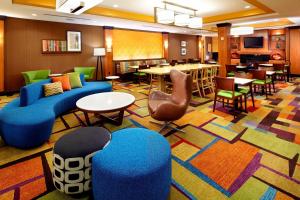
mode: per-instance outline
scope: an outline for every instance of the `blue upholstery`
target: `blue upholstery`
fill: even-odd
[[[94,156],[92,162],[92,185],[95,200],[151,200],[166,200],[170,192],[171,178],[171,153],[170,146],[166,139],[156,132],[140,128],[132,128],[128,129],[125,129],[112,133],[112,139],[108,146]]]
[[[5,142],[9,145],[20,148],[30,148],[38,146],[44,143],[50,137],[54,123],[56,117],[72,109],[76,108],[76,101],[85,96],[96,93],[112,91],[111,84],[104,82],[93,82],[85,83],[85,87],[73,89],[62,94],[48,97],[43,97],[43,84],[50,82],[50,79],[45,81],[34,83],[24,87],[21,90],[20,97],[7,104],[0,112],[0,133]]]

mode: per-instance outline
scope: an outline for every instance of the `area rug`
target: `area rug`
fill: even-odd
[[[280,83],[276,85],[277,92],[267,99],[263,96],[256,96],[255,107],[249,102],[249,114],[242,113],[236,118],[219,103],[215,112],[212,111],[213,95],[208,95],[204,98],[194,96],[186,115],[176,122],[186,133],[175,132],[168,129],[161,133],[170,143],[172,150],[172,184],[169,200],[201,199],[277,199],[300,199],[300,159],[296,160],[292,176],[290,176],[289,161],[300,152],[300,80],[295,80],[291,83]],[[60,137],[82,126],[80,122],[85,120],[82,112],[76,111],[56,119],[51,137],[45,144],[38,148],[27,150],[21,150],[7,146],[0,138],[0,199],[10,200],[27,199],[74,199],[59,192],[54,188],[51,177],[52,165],[52,150],[55,143]],[[115,91],[129,92],[137,98],[135,104],[128,108],[125,113],[125,118],[121,126],[114,126],[110,124],[103,125],[112,132],[120,129],[132,127],[142,127],[157,131],[161,127],[150,122],[151,118],[147,109],[148,89],[148,84],[120,83],[115,82]],[[0,107],[18,97],[18,93],[12,96],[0,96]],[[89,194],[76,199],[89,199],[93,197]],[[91,115],[92,121],[96,119]]]

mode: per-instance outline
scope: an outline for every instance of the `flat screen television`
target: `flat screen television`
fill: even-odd
[[[264,38],[262,37],[244,37],[244,48],[263,48],[263,44]]]

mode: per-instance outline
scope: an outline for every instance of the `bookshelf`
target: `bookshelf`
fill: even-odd
[[[68,53],[67,48],[67,42],[64,40],[45,39],[44,39],[42,41],[42,53],[45,54],[55,54]]]

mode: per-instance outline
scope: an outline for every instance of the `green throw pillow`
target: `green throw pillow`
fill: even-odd
[[[68,73],[71,86],[72,90],[74,88],[81,88],[82,86],[82,84],[80,78],[80,74],[76,72],[72,72],[74,73]]]

